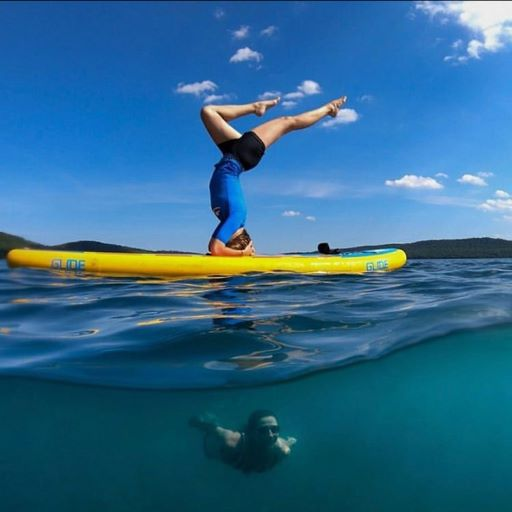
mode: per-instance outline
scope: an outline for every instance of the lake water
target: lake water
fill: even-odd
[[[508,511],[512,495],[508,479],[512,465],[512,308],[512,260],[427,260],[411,262],[395,273],[360,276],[315,276],[259,275],[175,281],[95,278],[22,269],[10,270],[0,261],[0,398],[3,409],[0,424],[0,508],[11,511],[170,511],[341,511]],[[267,473],[246,475],[203,456],[200,435],[186,424],[190,416],[205,411],[215,414],[223,425],[238,429],[252,410],[271,409],[278,415],[283,433],[299,439],[287,460]]]

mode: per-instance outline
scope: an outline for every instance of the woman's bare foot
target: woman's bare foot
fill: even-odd
[[[278,104],[280,100],[280,98],[278,97],[272,100],[263,100],[255,103],[255,114],[260,117],[264,115],[267,109],[271,108]]]
[[[342,105],[347,101],[347,96],[343,96],[339,98],[330,102],[327,106],[329,110],[328,113],[332,118],[336,117]]]

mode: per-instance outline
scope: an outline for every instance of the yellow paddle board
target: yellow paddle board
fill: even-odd
[[[189,277],[194,276],[233,275],[255,272],[285,272],[307,274],[316,273],[339,274],[359,274],[371,272],[384,272],[398,269],[406,263],[406,255],[401,249],[381,249],[332,255],[319,255],[309,256],[295,255],[230,257],[183,254],[81,252],[25,249],[14,249],[8,253],[7,260],[10,267],[23,267],[111,276]]]
[[[244,274],[250,272],[291,272],[303,274],[325,273],[330,274],[362,274],[368,272],[384,272],[397,269],[403,266],[408,259],[401,249],[382,249],[323,256],[302,256],[298,255],[229,257],[188,254],[162,254],[56,251],[29,249],[14,249],[7,254],[7,261],[10,267],[23,267],[112,276],[135,276],[178,277]]]

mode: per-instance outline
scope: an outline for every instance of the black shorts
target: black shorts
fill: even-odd
[[[244,133],[239,139],[232,139],[219,144],[217,145],[224,155],[229,154],[235,157],[241,164],[245,171],[247,171],[253,168],[258,164],[265,152],[265,144],[254,132],[250,131]]]

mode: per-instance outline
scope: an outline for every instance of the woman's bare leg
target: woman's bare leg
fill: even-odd
[[[256,127],[251,130],[261,139],[267,148],[285,134],[292,131],[306,128],[314,124],[324,117],[328,115],[336,117],[340,108],[346,101],[347,97],[343,96],[317,109],[294,116],[286,116],[274,119]]]
[[[240,105],[210,105],[204,106],[201,110],[201,118],[206,128],[215,144],[219,144],[228,140],[240,138],[241,134],[228,123],[239,117],[250,114],[261,116],[265,113],[267,109],[273,107],[279,102],[279,98],[272,100],[260,101],[248,104]]]

